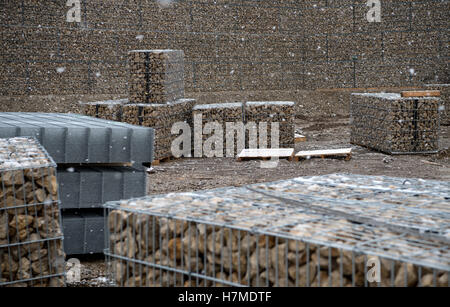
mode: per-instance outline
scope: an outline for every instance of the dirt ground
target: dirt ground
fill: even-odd
[[[272,169],[261,169],[259,161],[251,161],[239,162],[231,158],[191,159],[180,159],[154,166],[148,177],[148,188],[149,194],[160,194],[172,192],[180,192],[230,186],[239,186],[247,184],[280,180],[303,176],[321,175],[332,173],[350,173],[370,175],[381,175],[410,178],[415,177],[426,179],[450,180],[450,127],[442,127],[440,142],[441,153],[433,155],[409,155],[393,156],[371,151],[367,149],[349,144],[350,130],[348,117],[344,118],[337,117],[330,122],[329,118],[321,120],[317,119],[313,121],[297,120],[297,132],[301,133],[307,137],[307,141],[296,144],[296,150],[325,149],[348,147],[353,147],[353,156],[349,162],[342,159],[311,159],[298,162],[290,162],[286,160],[280,160],[279,167]],[[105,275],[104,257],[100,255],[93,255],[81,259],[82,267],[82,282],[70,286],[96,287],[108,285]]]

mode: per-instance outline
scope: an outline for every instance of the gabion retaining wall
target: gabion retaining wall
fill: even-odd
[[[165,8],[158,6],[157,1],[81,1],[81,22],[69,23],[66,18],[69,8],[64,1],[41,2],[29,0],[22,1],[4,0],[0,9],[2,35],[1,80],[0,95],[43,95],[127,93],[127,79],[126,62],[128,50],[152,48],[185,50],[186,56],[186,91],[191,92],[278,90],[347,87],[369,87],[409,85],[424,81],[428,83],[449,83],[448,68],[449,0],[412,1],[382,0],[382,22],[370,24],[365,17],[368,11],[365,0],[317,1],[302,0],[298,1],[196,1],[180,0]]]

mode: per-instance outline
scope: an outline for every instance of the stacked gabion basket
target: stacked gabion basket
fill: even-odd
[[[225,188],[206,191],[163,195],[106,203],[108,231],[106,255],[111,276],[118,286],[349,286],[449,286],[450,260],[448,221],[450,214],[448,206],[450,186],[447,182],[337,174],[317,177],[304,177],[272,183],[259,184],[238,188]]]
[[[64,286],[64,263],[63,240],[61,229],[61,219],[58,194],[58,186],[56,174],[56,165],[52,159],[34,138],[18,137],[7,139],[0,139],[0,262],[1,266],[0,275],[0,286]]]
[[[191,129],[192,143],[193,148],[203,148],[203,144],[209,137],[211,133],[203,130],[208,123],[215,122],[219,124],[226,133],[223,144],[215,144],[223,149],[223,155],[217,154],[220,150],[215,151],[215,145],[211,146],[216,156],[236,156],[244,147],[251,148],[269,148],[273,147],[288,148],[294,147],[295,135],[295,127],[294,123],[295,115],[294,102],[277,101],[269,102],[227,103],[195,106],[195,99],[184,99],[184,53],[180,50],[134,50],[129,52],[128,60],[130,73],[128,99],[84,103],[84,113],[89,116],[155,128],[155,160],[161,160],[172,157],[172,143],[179,136],[172,133],[172,128],[175,123],[188,123]],[[202,137],[196,140],[193,136],[195,132],[193,119],[193,115],[198,115],[202,118]],[[236,131],[241,123],[246,125],[243,134],[244,141],[237,141]],[[227,151],[225,139],[234,136],[234,148]],[[233,131],[227,131],[226,127],[227,123],[238,124]],[[279,125],[279,133],[274,135],[272,127]],[[272,135],[279,139],[278,144],[272,145]],[[254,142],[249,142],[250,137],[254,137]]]
[[[210,155],[220,156],[223,147],[223,156],[233,157],[240,153],[244,148],[294,148],[295,138],[295,103],[290,101],[260,101],[256,102],[243,102],[212,104],[196,105],[193,110],[193,115],[194,123],[199,123],[201,120],[201,130],[196,127],[194,129],[194,135],[199,131],[203,132],[201,137],[194,137],[195,149],[202,148],[205,143],[211,141],[210,139],[213,133],[217,134],[217,129],[222,130],[224,136],[223,139],[215,140],[211,146],[207,143],[207,148],[212,147]],[[202,153],[207,156],[209,154]]]
[[[392,93],[368,93],[364,94],[353,94],[351,97],[351,144],[360,145],[391,154],[436,153],[439,149],[439,135],[440,123],[439,119],[440,99],[432,97],[410,98],[403,98],[400,94]]]
[[[205,156],[209,157],[214,155],[215,156],[233,157],[243,149],[245,144],[242,135],[240,140],[238,132],[242,132],[239,126],[235,126],[237,130],[231,130],[229,124],[242,124],[244,121],[244,109],[242,103],[237,102],[235,103],[207,104],[201,105],[197,105],[193,108],[192,115],[194,122],[201,122],[201,126],[198,127],[194,127],[194,135],[198,129],[198,131],[203,132],[201,137],[194,137],[194,148],[197,151],[202,148],[206,141],[210,138],[212,133],[217,133],[216,129],[222,129],[223,141],[220,139],[207,146],[211,152],[204,151],[203,149],[201,153],[193,152],[197,155]],[[229,146],[228,151],[226,146],[232,139],[233,149]]]
[[[155,140],[154,144],[155,152],[155,159],[167,158],[172,156],[171,146],[173,141],[177,136],[171,132],[173,125],[178,122],[189,123],[191,122],[191,111],[196,101],[192,99],[178,99],[178,100],[164,104],[131,104],[123,105],[123,121],[127,123],[148,127],[155,129]]]
[[[184,52],[180,50],[134,50],[129,52],[128,62],[130,71],[129,88],[129,98],[131,103],[162,103],[162,104],[182,98],[184,98]]]
[[[180,50],[134,50],[129,52],[129,99],[84,103],[84,114],[91,116],[111,120],[119,121],[135,125],[155,128],[155,159],[159,160],[172,157],[171,145],[176,136],[171,133],[172,124],[179,122],[192,123],[191,112],[196,100],[184,98],[184,53]]]
[[[276,134],[273,134],[274,124],[278,125],[279,132],[278,135],[279,139],[278,144],[278,148],[294,148],[295,138],[295,103],[288,101],[255,101],[251,102],[246,102],[245,107],[245,116],[246,122],[254,122],[259,128],[262,123],[267,123],[267,141],[260,137],[258,140],[258,148],[264,148],[265,145],[269,149],[277,146],[272,140],[273,135],[276,139]],[[253,148],[254,146],[249,145],[248,148]]]

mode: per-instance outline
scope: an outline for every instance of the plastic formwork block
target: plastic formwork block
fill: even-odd
[[[154,129],[146,127],[142,127],[75,114],[43,113],[21,113],[5,112],[0,114],[0,137],[31,136],[37,138],[57,163],[150,163],[153,159],[153,151]]]
[[[63,226],[65,241],[65,253],[69,255],[80,254],[91,254],[102,253],[104,248],[104,218],[102,213],[96,212],[75,212],[65,213],[63,212],[62,222]]]
[[[64,209],[101,208],[102,204],[108,201],[144,196],[146,189],[146,174],[144,171],[130,167],[94,167],[80,166],[78,167],[59,167],[57,173],[60,184],[61,206]]]

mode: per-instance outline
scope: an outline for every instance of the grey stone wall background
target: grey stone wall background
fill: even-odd
[[[323,88],[360,88],[413,86],[424,83],[449,83],[449,23],[450,1],[433,0],[423,1],[382,0],[382,23],[369,23],[365,17],[368,10],[365,0],[201,0],[195,1],[179,0],[167,8],[160,8],[154,0],[81,0],[81,23],[66,23],[66,0],[0,0],[1,55],[0,60],[0,95],[7,96],[36,95],[75,95],[127,94],[127,75],[126,62],[128,50],[143,48],[171,48],[184,50],[186,57],[186,92],[192,92],[302,90],[311,90]]]

